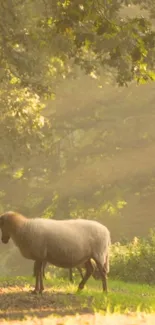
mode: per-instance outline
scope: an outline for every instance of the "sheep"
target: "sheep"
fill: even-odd
[[[42,266],[42,270],[43,276],[46,280],[45,272],[45,268],[47,264],[47,263],[48,262],[44,261]],[[72,268],[69,268],[69,278],[70,282],[73,282],[73,275]],[[80,274],[82,279],[83,279],[82,267],[85,267],[83,266],[79,267],[77,267],[77,271],[78,270]],[[36,276],[36,266],[37,266],[36,262],[34,262],[33,275],[34,276]]]
[[[81,266],[82,265],[76,267],[82,279],[84,278],[82,270],[83,269],[81,268],[85,266]],[[73,273],[72,268],[69,268],[69,278],[70,282],[73,282]]]
[[[85,268],[85,265],[79,265],[81,266],[77,267],[77,269],[82,279],[84,278],[82,270],[82,268]],[[48,262],[44,261],[42,266],[42,270],[43,276],[46,280],[45,272],[45,268],[47,264],[47,263]],[[73,282],[73,273],[72,268],[69,268],[69,278],[70,282]],[[96,274],[95,270],[96,268],[94,263],[93,262],[92,260],[92,264],[94,268],[94,271],[92,275],[96,280]],[[36,276],[36,262],[34,262],[33,275],[34,276]]]
[[[76,267],[83,263],[85,264],[86,272],[78,287],[78,291],[84,289],[85,284],[93,272],[93,268],[91,260],[92,258],[94,260],[101,275],[103,291],[107,292],[107,278],[106,276],[109,271],[109,247],[111,243],[110,234],[109,230],[103,225],[96,221],[81,219],[55,220],[51,219],[35,218],[29,219],[18,213],[9,210],[0,216],[0,227],[2,235],[1,239],[4,244],[8,244],[10,237],[25,258],[33,260],[36,262],[36,277],[34,293],[42,293],[44,289],[43,280],[43,264],[45,261],[58,267],[69,268]]]
[[[45,279],[46,279],[45,272],[45,268],[47,263],[45,260],[42,265],[42,274]],[[33,276],[36,277],[37,273],[37,264],[35,260],[33,270]]]
[[[100,278],[98,269],[94,260],[92,259],[91,258],[91,262],[93,269],[92,275],[95,280],[99,279]],[[78,271],[81,276],[82,280],[84,277],[82,270],[84,268],[85,270],[85,264],[82,264],[78,267],[76,267]],[[70,282],[73,282],[72,268],[70,269],[69,270],[69,278]],[[106,266],[107,262],[106,264],[105,262],[105,268]],[[108,274],[109,270],[109,268],[107,272]],[[110,262],[108,261],[107,261],[108,263]]]

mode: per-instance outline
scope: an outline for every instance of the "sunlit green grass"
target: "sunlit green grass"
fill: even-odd
[[[69,280],[67,279],[52,277],[48,277],[48,273],[47,275],[48,279],[45,282],[45,290],[42,297],[46,297],[47,293],[51,297],[53,295],[57,296],[57,302],[61,303],[63,309],[67,307],[67,310],[74,309],[75,305],[79,306],[79,310],[86,309],[86,308],[93,312],[99,312],[104,313],[108,312],[112,313],[115,312],[121,313],[143,311],[150,313],[155,312],[155,287],[147,285],[143,285],[137,284],[127,283],[120,281],[108,280],[109,289],[109,293],[107,295],[102,292],[102,286],[101,281],[95,281],[94,279],[90,279],[85,287],[81,292],[77,292],[78,283],[80,279],[76,278],[74,284],[69,283]],[[22,286],[28,290],[34,285],[34,278],[30,277],[18,277],[14,278],[8,277],[10,278],[0,278],[0,288],[16,286],[20,289]],[[72,299],[72,298],[74,295],[74,305]],[[71,298],[70,293],[72,296]]]

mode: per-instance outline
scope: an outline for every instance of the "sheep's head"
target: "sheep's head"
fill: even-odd
[[[6,244],[9,242],[10,237],[8,223],[8,217],[10,214],[10,212],[6,213],[5,213],[1,215],[0,216],[0,227],[2,236],[1,237],[2,242]]]

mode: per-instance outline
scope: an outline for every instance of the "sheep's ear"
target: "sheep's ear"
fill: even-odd
[[[2,227],[4,223],[4,218],[2,214],[0,217],[0,227]]]

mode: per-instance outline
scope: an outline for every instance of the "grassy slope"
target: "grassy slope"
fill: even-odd
[[[121,282],[109,280],[109,292],[108,296],[102,293],[102,287],[100,281],[90,280],[84,290],[80,294],[76,292],[77,288],[77,284],[69,284],[67,280],[52,278],[45,281],[46,290],[42,296],[38,295],[36,296],[29,293],[30,288],[33,283],[33,278],[28,278],[19,277],[15,278],[0,278],[0,325],[4,319],[12,323],[18,324],[17,320],[22,320],[31,319],[34,323],[38,319],[37,324],[48,324],[48,319],[50,316],[50,320],[49,324],[58,324],[56,320],[52,321],[51,317],[55,316],[60,320],[61,318],[60,324],[80,324],[81,316],[83,320],[82,325],[85,321],[89,321],[88,324],[97,324],[94,319],[104,317],[103,315],[109,313],[125,314],[127,316],[117,316],[121,325],[121,317],[126,317],[126,321],[137,312],[144,312],[151,313],[155,312],[155,287],[150,287],[146,285],[128,284]],[[71,315],[66,319],[67,323],[65,323],[66,315]],[[41,322],[44,318],[46,318],[46,322]],[[72,317],[77,319],[71,322]],[[31,324],[30,320],[27,324]],[[117,323],[115,318],[115,324]]]

